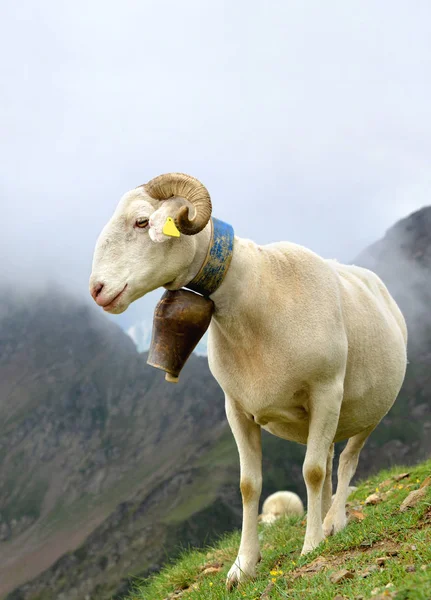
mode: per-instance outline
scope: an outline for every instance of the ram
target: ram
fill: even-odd
[[[209,330],[208,355],[210,370],[224,391],[226,414],[239,451],[243,520],[239,552],[227,576],[228,588],[253,575],[260,556],[257,525],[262,479],[261,454],[261,428],[279,437],[306,445],[303,473],[307,491],[307,522],[302,554],[308,553],[318,546],[326,536],[339,531],[346,525],[345,505],[350,481],[356,470],[359,454],[367,438],[394,403],[405,376],[407,331],[403,316],[382,281],[371,271],[325,259],[297,244],[282,242],[262,246],[234,235],[232,229],[213,218],[210,196],[206,188],[195,178],[179,173],[168,173],[126,193],[97,240],[89,289],[96,302],[108,312],[120,314],[135,300],[160,287],[172,290],[188,287],[210,297],[215,307]],[[337,489],[332,503],[332,466],[334,442],[348,440],[339,460]]]

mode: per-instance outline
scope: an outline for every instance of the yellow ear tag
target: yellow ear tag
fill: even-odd
[[[162,230],[163,234],[173,237],[180,237],[180,233],[171,217],[167,217],[167,218]]]

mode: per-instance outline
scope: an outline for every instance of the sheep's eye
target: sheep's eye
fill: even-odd
[[[148,226],[149,220],[148,218],[138,218],[136,221],[135,225],[139,228],[144,228]]]

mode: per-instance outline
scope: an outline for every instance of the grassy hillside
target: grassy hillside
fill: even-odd
[[[409,469],[399,467],[390,471],[384,471],[359,485],[358,490],[350,497],[348,505],[349,523],[344,531],[326,540],[310,555],[301,558],[300,552],[305,530],[305,521],[301,519],[282,519],[270,526],[259,525],[263,558],[258,567],[257,578],[228,594],[225,590],[225,577],[235,557],[239,542],[239,533],[228,535],[214,547],[199,551],[186,551],[178,561],[147,580],[137,582],[129,600],[155,600],[181,598],[185,600],[214,600],[243,598],[268,600],[277,598],[325,600],[395,598],[399,600],[429,600],[431,596],[431,460]],[[411,500],[412,506],[400,511],[401,505],[412,492],[419,489],[418,498]]]

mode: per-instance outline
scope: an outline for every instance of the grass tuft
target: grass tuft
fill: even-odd
[[[187,551],[177,560],[146,580],[135,580],[135,588],[128,600],[159,600],[180,598],[184,600],[215,600],[230,599],[268,600],[272,599],[331,600],[337,597],[350,600],[363,599],[431,600],[431,485],[426,485],[431,472],[431,460],[410,469],[398,467],[390,471],[385,471],[359,484],[358,489],[349,499],[348,510],[352,519],[342,532],[327,539],[309,555],[301,557],[300,553],[305,532],[305,519],[283,518],[271,525],[258,525],[263,559],[257,568],[257,577],[229,593],[225,588],[225,578],[239,547],[239,532],[227,535],[214,547],[203,550]],[[424,482],[425,494],[416,505],[400,513],[400,505],[411,492],[420,488]],[[372,493],[377,495],[377,504],[367,504],[366,500]],[[343,569],[349,572],[337,582]]]

